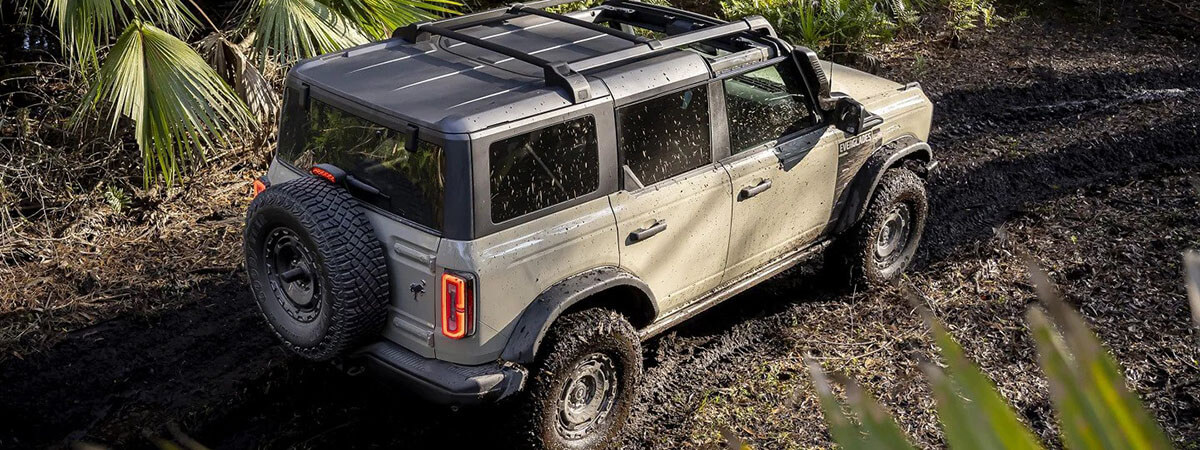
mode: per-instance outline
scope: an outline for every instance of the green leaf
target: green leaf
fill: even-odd
[[[890,414],[868,393],[850,378],[835,371],[832,375],[836,381],[845,388],[849,407],[853,414],[858,419],[865,438],[864,442],[867,448],[876,449],[909,450],[914,449],[908,438],[898,426]]]
[[[830,429],[830,433],[836,443],[843,448],[848,450],[859,449],[867,449],[860,430],[846,415],[842,406],[832,391],[831,384],[819,364],[810,358],[805,358],[808,368],[819,398],[823,415]]]
[[[945,406],[946,413],[965,414],[960,417],[947,417],[939,411],[939,417],[944,421],[964,421],[969,426],[974,445],[967,445],[963,448],[1038,449],[1042,448],[1025,425],[1021,423],[1007,401],[1000,395],[992,381],[972,362],[967,358],[961,347],[950,335],[942,324],[927,311],[922,309],[923,314],[943,357],[949,366],[949,389],[953,392],[943,392],[938,401],[959,401],[958,395],[964,403]],[[939,388],[935,383],[935,391]]]
[[[160,176],[169,184],[173,183],[183,169],[193,166],[206,149],[218,144],[227,144],[227,137],[253,128],[254,124],[244,104],[221,78],[192,48],[169,33],[145,22],[135,21],[127,26],[101,67],[98,76],[80,111],[92,110],[102,103],[113,108],[112,129],[116,129],[121,117],[127,117],[135,123],[135,136],[144,158],[144,181],[146,185]]]
[[[191,33],[197,20],[179,0],[42,0],[47,14],[56,23],[64,54],[71,63],[82,69],[89,67],[94,70],[99,68],[97,47],[108,43],[118,29],[127,25],[133,20],[147,20],[164,25],[167,30],[179,34]]]
[[[1067,445],[1073,448],[1114,449],[1170,449],[1170,443],[1136,396],[1128,390],[1120,367],[1087,326],[1082,316],[1066,305],[1050,283],[1045,273],[1031,264],[1030,273],[1046,309],[1032,308],[1028,316],[1043,370],[1046,374]]]
[[[261,65],[265,64],[269,57],[282,64],[290,64],[298,60],[366,43],[368,38],[351,19],[314,0],[261,0],[258,7],[255,46]]]
[[[449,6],[461,6],[463,4],[450,0],[322,0],[324,4],[353,22],[368,35],[376,40],[389,37],[396,28],[416,22],[433,19],[438,15],[455,15],[460,13]]]

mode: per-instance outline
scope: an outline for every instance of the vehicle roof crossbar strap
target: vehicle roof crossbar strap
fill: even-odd
[[[771,31],[771,26],[767,21],[759,16],[752,16],[742,20],[716,25],[708,26],[689,32],[678,34],[664,39],[625,49],[572,62],[570,66],[576,73],[600,67],[667,52],[679,47],[710,40],[752,31]]]
[[[430,35],[436,35],[456,40],[516,59],[542,68],[546,84],[567,89],[573,102],[577,103],[591,98],[590,84],[584,76],[574,71],[565,63],[551,61],[477,37],[469,35],[427,23],[417,23],[398,29],[395,34],[413,43],[428,40]]]
[[[640,43],[649,43],[651,39],[622,31],[618,29],[564,15],[552,13],[536,8],[520,4],[515,4],[508,10],[514,14],[519,13],[529,14],[560,21],[573,25],[614,36],[631,42]]]

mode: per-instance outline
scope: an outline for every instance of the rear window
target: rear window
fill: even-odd
[[[300,103],[299,95],[288,94],[282,119],[277,158],[303,170],[322,163],[333,164],[362,181],[378,189],[383,195],[359,197],[364,201],[385,209],[413,222],[438,231],[442,230],[443,219],[445,154],[441,146],[418,140],[414,150],[406,149],[407,133],[385,127],[313,99],[307,113]]]
[[[574,199],[595,191],[599,186],[598,153],[594,117],[587,116],[495,142],[489,148],[492,223],[498,223]]]

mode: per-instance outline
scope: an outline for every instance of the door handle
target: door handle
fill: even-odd
[[[743,188],[739,194],[739,201],[748,199],[757,195],[769,189],[773,185],[769,179],[765,179],[755,186]]]
[[[629,240],[633,243],[645,240],[655,235],[660,233],[666,229],[666,225],[665,220],[660,220],[655,222],[652,226],[635,230],[629,236]]]

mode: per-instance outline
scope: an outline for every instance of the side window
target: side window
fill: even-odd
[[[782,70],[776,65],[731,77],[724,81],[731,152],[735,154],[815,124],[815,117],[810,109],[810,103],[804,89],[802,79],[791,70]]]
[[[625,159],[625,163],[644,185],[649,185],[702,166],[711,162],[711,143],[707,86],[700,86],[618,109],[619,144]]]
[[[576,198],[595,191],[599,186],[598,152],[594,117],[587,116],[495,142],[489,148],[491,214],[493,223],[498,223]]]

